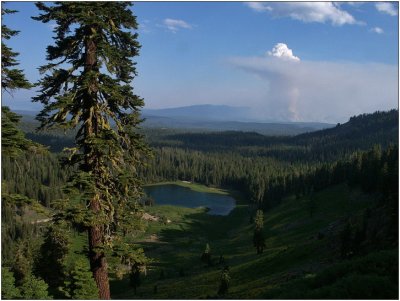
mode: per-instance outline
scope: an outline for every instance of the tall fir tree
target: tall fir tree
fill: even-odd
[[[70,272],[65,283],[64,292],[67,297],[73,299],[97,299],[98,295],[98,290],[92,274],[89,269],[88,265],[83,259],[78,259],[74,264],[74,266]]]
[[[257,210],[255,220],[255,226],[253,238],[253,243],[257,250],[257,254],[262,254],[265,247],[265,240],[263,231],[264,223],[263,211],[261,210]]]
[[[223,296],[228,293],[229,285],[231,278],[229,274],[229,267],[227,266],[225,266],[221,273],[220,279],[220,283],[218,291],[218,295],[221,296]]]
[[[9,268],[2,267],[1,270],[1,298],[4,299],[16,299],[20,297],[21,297],[20,290],[16,287],[15,283],[15,279],[13,274],[9,269]]]
[[[45,281],[39,278],[36,278],[33,274],[29,274],[24,280],[20,288],[21,292],[22,298],[25,299],[47,300],[52,299],[52,296],[48,294],[48,286]]]
[[[210,266],[212,263],[212,256],[211,249],[208,243],[207,243],[204,251],[201,257],[201,260],[205,263],[206,263]]]
[[[1,81],[2,89],[9,92],[16,89],[29,89],[31,85],[24,75],[23,70],[15,68],[19,64],[17,60],[19,53],[14,51],[9,47],[5,44],[5,40],[8,40],[12,37],[17,35],[19,31],[10,29],[3,23],[1,27],[2,29],[1,35],[2,39],[1,46],[1,57],[2,79]],[[12,14],[17,12],[16,10],[12,10],[6,9],[2,7],[1,13],[2,17],[7,14]]]
[[[65,257],[67,256],[69,249],[69,239],[67,231],[60,225],[50,225],[47,229],[44,235],[44,241],[40,248],[39,256],[37,257],[35,266],[36,268],[36,274],[40,276],[49,286],[49,292],[56,298],[62,298],[63,296],[60,291],[65,279]]]
[[[6,41],[17,35],[19,31],[10,29],[3,22],[1,35],[2,39],[1,44],[1,86],[2,90],[11,93],[17,89],[30,89],[32,86],[26,78],[22,70],[17,68],[19,64],[17,57],[19,53],[14,51],[6,45]],[[38,145],[25,138],[24,134],[18,127],[21,117],[13,112],[7,106],[2,106],[1,122],[2,124],[2,154],[13,157],[18,156],[22,151]],[[2,6],[1,13],[4,19],[4,15],[16,13],[18,11],[6,9]]]
[[[55,2],[50,5],[38,2],[37,7],[43,13],[33,19],[46,23],[53,21],[57,24],[54,30],[55,45],[47,47],[47,59],[49,63],[39,68],[43,76],[39,83],[41,87],[39,95],[32,100],[43,103],[44,108],[38,116],[42,128],[59,127],[66,129],[77,128],[77,133],[75,138],[76,146],[69,149],[70,153],[65,163],[77,167],[77,171],[72,177],[66,190],[69,196],[69,203],[59,217],[70,221],[81,229],[85,229],[88,234],[89,256],[91,269],[99,290],[99,298],[109,299],[110,295],[107,269],[106,250],[117,243],[121,233],[127,233],[132,226],[132,222],[137,222],[135,205],[141,194],[141,182],[137,175],[137,171],[149,149],[136,130],[140,122],[140,109],[144,104],[143,100],[135,94],[130,83],[136,75],[136,68],[132,58],[138,55],[140,46],[137,40],[137,33],[132,33],[137,27],[136,18],[130,9],[131,2]]]

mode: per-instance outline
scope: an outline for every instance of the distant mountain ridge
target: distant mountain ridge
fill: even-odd
[[[225,121],[255,121],[254,118],[251,118],[251,109],[248,107],[238,107],[223,105],[217,105],[206,104],[202,105],[196,105],[180,107],[169,108],[161,109],[143,109],[142,112],[144,116],[174,117],[180,117],[189,118],[193,120],[202,120]]]
[[[172,141],[184,149],[219,152],[236,149],[245,154],[269,157],[275,157],[290,161],[312,160],[316,162],[323,162],[344,159],[347,154],[362,150],[367,151],[378,144],[384,149],[391,145],[398,145],[399,123],[399,110],[394,110],[382,112],[377,112],[370,114],[363,114],[351,117],[347,123],[339,124],[334,127],[327,129],[291,136],[268,136],[253,132],[226,131],[222,132],[190,132],[174,134],[167,136],[164,141],[157,146],[168,146]]]
[[[166,138],[167,146],[172,141],[188,148],[200,149],[204,148],[208,150],[212,148],[216,150],[239,147],[255,147],[259,155],[269,156],[277,153],[286,153],[294,158],[298,158],[305,153],[310,152],[314,154],[316,160],[326,160],[328,155],[334,154],[335,158],[340,157],[346,152],[370,149],[374,144],[379,144],[384,148],[391,144],[398,144],[399,110],[391,110],[384,112],[376,112],[372,114],[363,114],[351,117],[348,122],[329,128],[317,131],[312,131],[298,124],[284,124],[262,123],[196,121],[191,123],[172,118],[162,117],[152,118],[144,122],[143,129],[149,133],[157,133]],[[21,124],[21,129],[26,133],[28,138],[45,145],[62,146],[52,151],[60,151],[63,147],[73,145],[73,134],[71,130],[67,136],[58,130],[50,132],[40,133],[35,132],[38,123],[33,116],[24,115]],[[290,146],[286,149],[274,149],[274,145],[283,145]],[[171,126],[167,128],[159,127],[163,123],[171,122]],[[217,127],[221,130],[212,130],[211,127]],[[251,130],[252,126],[259,130]],[[152,126],[154,122],[159,126]],[[303,132],[297,135],[292,133]],[[265,149],[257,149],[258,146]],[[334,148],[337,152],[331,152]]]
[[[247,107],[236,107],[224,105],[192,105],[194,106],[160,109],[142,109],[142,116],[145,120],[142,126],[150,128],[159,128],[182,129],[201,131],[237,131],[256,132],[265,135],[291,136],[315,131],[335,126],[333,124],[313,122],[280,122],[276,121],[262,122],[251,117],[251,110]],[[16,110],[16,113],[23,115],[23,121],[32,122],[38,112],[21,110]]]
[[[192,120],[223,121],[244,122],[267,123],[283,124],[302,123],[300,122],[294,122],[286,120],[278,120],[267,118],[262,118],[259,114],[255,115],[255,111],[249,107],[243,106],[215,105],[211,104],[203,104],[199,105],[193,105],[180,107],[176,107],[157,109],[142,109],[142,115],[146,117],[157,117],[184,118]],[[328,123],[314,122],[303,122],[309,124],[326,124]]]
[[[290,136],[317,131],[318,130],[329,128],[335,126],[331,124],[298,122],[299,123],[273,123],[251,122],[229,121],[216,121],[210,120],[192,119],[185,117],[172,117],[150,116],[144,116],[146,119],[142,126],[152,128],[158,128],[181,129],[201,131],[231,131],[254,132],[264,135],[285,136]]]
[[[145,127],[184,128],[189,129],[213,131],[253,131],[265,135],[295,135],[333,127],[333,124],[314,122],[287,122],[261,120],[254,118],[250,107],[238,107],[223,105],[216,105],[206,104],[204,105],[196,105],[181,107],[161,109],[146,109],[142,110],[143,116],[146,120],[144,124]]]

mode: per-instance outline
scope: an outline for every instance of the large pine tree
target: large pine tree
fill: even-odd
[[[19,53],[14,51],[8,46],[6,45],[6,41],[17,35],[19,31],[10,29],[2,21],[1,44],[1,90],[10,93],[17,89],[29,89],[31,85],[24,75],[23,70],[16,68],[19,64],[17,57]],[[21,117],[14,113],[7,106],[2,106],[1,123],[2,121],[2,154],[14,157],[20,154],[22,150],[27,149],[35,145],[32,141],[26,139],[24,134],[18,127],[19,122]],[[1,10],[2,18],[4,15],[16,13],[18,11],[2,8]]]
[[[140,181],[137,175],[137,169],[148,150],[142,138],[136,130],[140,121],[140,109],[144,104],[142,99],[135,94],[130,84],[136,74],[135,64],[131,59],[138,55],[140,46],[137,40],[137,33],[132,32],[137,29],[136,18],[130,9],[131,2],[87,2],[55,2],[48,5],[40,2],[36,4],[42,13],[33,19],[45,22],[55,21],[55,45],[47,47],[47,59],[49,63],[39,68],[43,75],[39,83],[41,87],[39,95],[32,100],[44,103],[44,108],[38,117],[43,128],[59,126],[66,129],[77,128],[76,147],[71,148],[67,164],[77,166],[77,171],[70,180],[66,191],[69,195],[69,203],[61,215],[88,232],[89,257],[91,269],[99,290],[99,298],[110,299],[106,254],[109,247],[113,247],[120,239],[119,233],[126,234],[135,218],[135,202],[140,195]]]

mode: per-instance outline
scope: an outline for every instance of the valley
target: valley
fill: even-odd
[[[338,185],[315,194],[314,198],[318,206],[310,218],[307,198],[286,198],[281,205],[265,213],[265,221],[266,247],[263,254],[257,255],[251,241],[253,227],[249,220],[251,216],[249,204],[241,198],[235,209],[227,216],[211,216],[199,209],[180,209],[167,206],[155,206],[148,209],[151,214],[169,219],[171,223],[165,224],[149,221],[146,236],[158,237],[156,241],[148,241],[141,243],[147,255],[154,259],[135,296],[128,280],[112,282],[112,290],[116,299],[136,298],[141,299],[193,299],[216,298],[221,270],[225,265],[229,266],[231,279],[229,293],[224,298],[247,299],[266,299],[284,296],[285,299],[310,298],[315,297],[324,299],[334,297],[340,285],[352,292],[345,297],[354,298],[368,298],[376,286],[372,283],[352,291],[350,283],[341,283],[351,275],[353,281],[364,281],[365,273],[344,267],[341,278],[331,280],[307,290],[305,285],[343,264],[352,265],[354,260],[340,260],[340,233],[348,217],[361,218],[367,208],[373,208],[377,205],[373,198],[359,191],[350,192],[345,185]],[[390,274],[372,274],[387,287],[393,287],[393,292],[381,291],[374,294],[380,298],[395,298],[396,274],[395,268]],[[380,264],[387,267],[393,264],[397,252],[395,248],[383,252],[379,251],[373,252],[369,257],[385,257]],[[211,267],[201,262],[200,256],[208,242],[212,251],[213,261]],[[296,286],[299,281],[305,281],[304,288],[300,289]],[[363,261],[365,256],[361,256],[357,259]],[[223,255],[223,262],[219,259]]]
[[[116,299],[218,299],[221,274],[225,267],[229,268],[229,289],[223,298],[246,299],[277,299],[316,298],[327,299],[339,296],[346,298],[394,298],[397,293],[397,243],[395,227],[398,217],[395,213],[397,178],[397,110],[353,117],[349,122],[331,129],[291,137],[271,136],[242,132],[177,132],[173,130],[143,129],[155,155],[140,172],[146,184],[143,191],[147,193],[139,202],[138,215],[143,217],[128,230],[125,241],[136,250],[142,250],[147,259],[134,287],[128,268],[112,257],[110,272],[112,297]],[[59,210],[53,199],[63,197],[62,187],[72,171],[62,171],[58,162],[61,154],[49,153],[18,158],[16,166],[4,157],[2,165],[4,180],[11,195],[16,192],[39,200],[34,211],[28,205],[18,205],[25,211],[15,225],[17,229],[32,220],[48,220]],[[77,260],[85,258],[83,250],[87,248],[84,234],[71,228],[66,266],[73,267]],[[67,146],[71,134],[51,133],[53,139],[49,140],[47,133],[30,131],[32,124],[26,123],[21,126],[31,138],[42,143],[47,142],[51,149],[61,149]],[[255,216],[261,209],[263,213],[263,231],[265,246],[261,254],[257,254],[253,241]],[[40,237],[47,223],[38,223],[29,235]],[[11,244],[2,253],[8,263],[7,255],[19,246]],[[207,263],[200,259],[208,247],[212,259]],[[364,265],[368,262],[379,263],[379,269],[370,269]],[[219,198],[229,202],[219,208]]]

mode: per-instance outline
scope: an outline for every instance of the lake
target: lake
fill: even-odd
[[[147,195],[155,200],[155,205],[170,205],[187,207],[191,208],[206,207],[210,209],[207,213],[213,215],[228,215],[235,206],[235,201],[231,196],[214,193],[202,192],[198,192],[186,187],[172,184],[167,184],[163,185],[147,186],[144,189]]]

